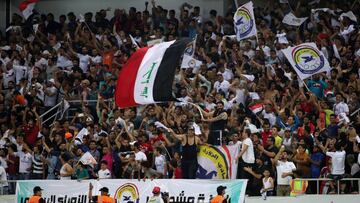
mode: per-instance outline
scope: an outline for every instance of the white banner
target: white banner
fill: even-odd
[[[299,26],[304,23],[307,19],[307,17],[303,18],[298,18],[291,12],[284,16],[284,17],[282,22],[289,25],[295,26]]]
[[[239,41],[246,38],[248,38],[257,35],[257,31],[255,19],[253,9],[253,5],[252,1],[251,1],[247,3],[238,8],[233,18],[234,22],[234,27],[238,42]]]
[[[283,49],[282,51],[296,72],[298,74],[299,78],[303,80],[315,74],[322,72],[329,71],[330,69],[329,63],[321,51],[319,51],[315,43],[304,43],[294,47],[288,47],[287,49]]]
[[[94,187],[92,191],[93,196],[99,195],[99,189],[103,187],[109,188],[109,194],[117,200],[117,203],[126,203],[130,201],[137,203],[146,203],[148,199],[152,196],[152,191],[155,186],[161,187],[161,192],[168,192],[170,201],[172,203],[179,203],[183,202],[192,203],[203,203],[210,202],[210,199],[217,195],[216,188],[221,185],[227,187],[225,191],[225,197],[229,198],[228,202],[239,203],[243,203],[244,201],[247,180],[226,180],[222,181],[210,180],[182,180],[164,179],[148,180],[144,181],[140,180],[117,179],[90,180]],[[42,195],[46,203],[88,203],[88,194],[90,181],[83,181],[79,182],[75,180],[66,180],[62,181],[56,180],[30,180],[28,181],[19,181],[16,190],[16,203],[25,203],[33,193],[33,189],[35,186],[39,186],[44,189]]]
[[[182,65],[181,63],[181,68],[185,69],[188,68],[198,68],[202,65],[202,61],[200,61],[190,56],[184,54],[183,56]]]

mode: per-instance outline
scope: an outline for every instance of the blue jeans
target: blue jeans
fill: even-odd
[[[15,194],[16,184],[16,182],[9,182],[8,185],[9,183],[8,192],[10,194]],[[8,175],[8,180],[18,180],[18,176],[16,175]]]
[[[19,180],[29,180],[30,178],[30,173],[19,173],[18,181]]]

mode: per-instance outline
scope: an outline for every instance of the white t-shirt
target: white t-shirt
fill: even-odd
[[[4,167],[2,166],[0,166],[0,187],[8,186],[7,179],[7,174]]]
[[[19,157],[20,162],[19,165],[19,173],[29,173],[31,172],[26,170],[31,167],[32,161],[32,156],[31,154],[27,152],[26,155],[24,152],[20,151],[15,154]]]
[[[266,111],[262,111],[262,114],[264,119],[268,119],[271,127],[276,124],[276,117],[274,113],[272,112],[266,113]]]
[[[293,162],[285,161],[286,162],[282,161],[279,160],[276,167],[277,173],[277,181],[278,185],[290,185],[290,180],[291,182],[292,178],[291,176],[288,176],[284,178],[281,177],[283,173],[289,173],[294,171],[295,169],[296,171],[296,167]]]
[[[140,151],[136,153],[135,154],[135,160],[138,161],[142,162],[147,161],[147,157],[145,153],[141,151]]]
[[[341,103],[335,104],[334,109],[335,115],[340,115],[338,114],[343,113],[348,114],[349,113],[349,109],[347,104],[343,102],[339,102]]]
[[[248,147],[244,154],[242,156],[243,161],[247,163],[255,163],[255,159],[253,143],[251,139],[249,138],[245,138],[247,139],[243,140],[242,145],[242,150],[244,147],[244,145],[247,145]]]
[[[326,155],[332,158],[332,167],[331,174],[336,175],[343,175],[345,172],[345,162],[346,152],[344,151],[338,151],[334,152],[326,152]]]
[[[157,156],[156,155],[155,160],[156,171],[164,175],[165,169],[166,160],[164,155],[159,155],[161,156]]]
[[[102,170],[101,169],[98,171],[98,175],[99,179],[110,179],[111,177],[111,173],[108,169]]]
[[[236,103],[238,104],[242,103],[241,104],[245,105],[246,100],[245,89],[236,89]]]
[[[88,70],[88,68],[91,56],[87,55],[80,54],[78,53],[77,55],[79,59],[79,66],[83,71],[85,74]]]
[[[216,81],[214,84],[214,88],[215,88],[218,93],[220,90],[227,94],[228,90],[230,86],[230,83],[228,81],[224,80],[222,82]]]
[[[13,70],[11,69],[5,73],[3,73],[3,84],[5,88],[8,88],[8,84],[10,81],[15,82],[15,74]]]
[[[102,57],[97,55],[98,56],[92,57],[91,58],[92,62],[96,64],[101,64],[102,62]]]
[[[22,78],[27,78],[28,72],[27,68],[28,67],[24,66],[13,65],[13,67],[15,74],[16,80],[16,84],[20,84],[19,83]]]
[[[45,107],[52,107],[56,105],[56,101],[57,95],[56,96],[57,90],[57,88],[53,86],[49,87],[47,87],[46,90],[50,92],[50,93],[55,95],[51,96],[45,95],[45,99],[44,104]]]

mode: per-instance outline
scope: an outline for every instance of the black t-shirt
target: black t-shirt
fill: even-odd
[[[263,153],[264,163],[265,166],[270,166],[272,165],[271,160],[270,156],[269,158],[265,153]],[[270,147],[266,148],[266,151],[270,152],[274,152],[276,156],[276,154],[277,154],[279,150],[274,146],[270,148],[268,148]]]

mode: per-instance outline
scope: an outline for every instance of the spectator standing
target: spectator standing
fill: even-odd
[[[289,196],[291,190],[290,186],[290,182],[292,179],[293,173],[296,169],[296,168],[293,162],[289,162],[288,159],[288,154],[283,145],[274,159],[273,162],[276,167],[277,175],[277,190],[276,192],[277,196]]]

